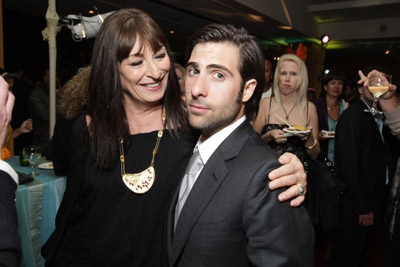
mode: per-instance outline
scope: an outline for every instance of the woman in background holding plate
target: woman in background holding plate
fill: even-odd
[[[322,80],[322,85],[324,89],[321,94],[320,98],[314,102],[316,106],[318,116],[319,128],[319,139],[321,146],[321,152],[319,156],[321,160],[329,159],[334,164],[334,145],[335,141],[334,136],[337,121],[340,115],[348,105],[341,97],[343,89],[345,86],[345,78],[344,74],[338,71],[334,70],[325,75]]]
[[[318,118],[315,105],[307,100],[308,75],[306,66],[300,58],[292,54],[286,54],[281,57],[277,65],[274,76],[274,96],[268,98],[264,98],[260,103],[260,109],[256,119],[253,125],[254,130],[260,133],[264,141],[268,143],[270,147],[279,153],[290,152],[295,154],[304,162],[308,156],[312,158],[316,158],[320,151],[318,139]],[[287,129],[288,125],[292,126]]]

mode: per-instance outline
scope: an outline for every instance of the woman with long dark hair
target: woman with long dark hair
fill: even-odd
[[[341,96],[344,88],[346,87],[345,80],[345,75],[337,70],[333,70],[323,77],[322,82],[323,90],[319,99],[314,102],[316,106],[319,120],[319,139],[321,146],[321,152],[319,156],[323,161],[326,158],[333,162],[334,162],[334,134],[337,122],[341,113],[348,107],[348,103],[343,100]]]

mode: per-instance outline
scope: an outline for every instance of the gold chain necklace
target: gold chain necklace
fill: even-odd
[[[125,173],[125,162],[123,144],[123,138],[120,139],[120,150],[121,172],[122,180],[129,189],[135,193],[139,194],[143,194],[149,191],[154,184],[155,176],[154,160],[158,149],[161,138],[163,135],[163,129],[158,131],[158,135],[157,139],[156,144],[153,150],[153,154],[151,163],[149,167],[143,171],[139,173],[132,173],[134,174]],[[163,126],[164,128],[165,120],[165,114],[162,115]]]
[[[336,110],[339,106],[339,104],[338,104],[333,107],[327,107],[328,110]]]
[[[289,116],[290,114],[294,109],[297,104],[296,102],[294,105],[289,112],[290,113],[287,113],[284,107],[284,106],[280,100],[281,104],[281,105],[283,109],[286,116],[286,121],[290,120],[289,119]]]

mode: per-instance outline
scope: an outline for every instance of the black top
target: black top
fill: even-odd
[[[305,141],[300,138],[301,137],[295,136],[290,136],[288,137],[287,138],[287,142],[283,143],[279,143],[279,144],[272,140],[272,141],[268,143],[272,149],[278,153],[280,155],[284,154],[285,152],[289,152],[294,154],[303,162],[305,162],[308,158],[307,152],[305,146]],[[281,130],[288,127],[286,125],[276,124],[266,124],[263,128],[261,134],[262,135],[263,135],[269,131],[278,129]]]
[[[21,261],[21,243],[20,238],[18,232],[18,222],[17,213],[15,205],[15,201],[16,195],[17,185],[10,175],[6,172],[0,169],[0,266],[19,266]]]
[[[93,159],[86,153],[75,152],[71,165],[71,172],[67,180],[67,188],[57,216],[56,229],[43,249],[43,254],[47,254],[46,259],[51,261],[56,249],[49,248],[59,245],[64,255],[72,254],[70,259],[79,259],[85,261],[88,266],[148,266],[158,260],[163,250],[160,245],[161,232],[170,198],[182,177],[197,138],[181,132],[179,140],[174,140],[168,131],[164,131],[155,159],[155,171],[156,175],[154,185],[146,194],[138,195],[129,190],[122,181],[119,157],[115,159],[112,169],[102,169],[97,167]],[[129,141],[130,145],[125,151],[126,173],[138,173],[149,167],[152,159],[152,152],[156,143],[158,130],[154,132],[132,135]],[[78,118],[74,126],[73,136],[77,128],[86,133],[87,129],[84,116]],[[83,136],[73,139],[76,147],[81,149],[86,146]]]

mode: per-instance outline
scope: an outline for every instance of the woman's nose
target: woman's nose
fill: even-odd
[[[149,76],[155,79],[156,79],[160,78],[160,74],[161,72],[159,67],[157,63],[153,61],[149,61],[149,62],[147,66],[147,72]]]

